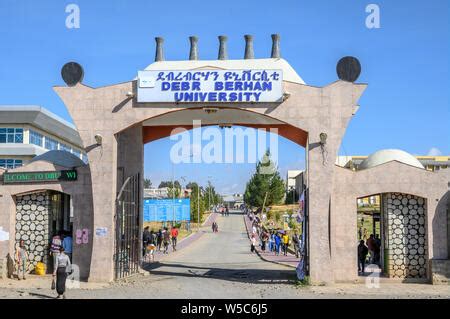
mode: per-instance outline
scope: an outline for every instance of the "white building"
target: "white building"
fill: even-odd
[[[33,105],[4,105],[0,107],[0,167],[10,169],[22,166],[28,163],[36,156],[43,154],[50,150],[64,150],[70,152],[87,163],[87,158],[82,146],[82,142],[74,125],[66,121],[42,107]]]
[[[289,170],[287,171],[286,186],[286,190],[288,191],[294,188],[296,188],[296,180],[297,176],[301,174],[304,171],[300,170]]]

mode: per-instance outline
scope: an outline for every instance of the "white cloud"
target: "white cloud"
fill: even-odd
[[[441,156],[442,154],[442,153],[438,148],[432,147],[428,152],[427,156]]]

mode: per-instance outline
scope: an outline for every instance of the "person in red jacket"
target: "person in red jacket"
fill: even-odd
[[[177,228],[176,227],[172,227],[171,231],[171,235],[172,245],[173,251],[176,251],[177,239],[179,233]]]
[[[375,257],[376,245],[377,247],[376,242],[373,234],[372,233],[368,239],[367,238],[366,244],[368,248],[368,250],[370,254],[370,263],[374,263],[375,261]]]

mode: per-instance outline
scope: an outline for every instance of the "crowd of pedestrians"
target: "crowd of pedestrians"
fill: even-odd
[[[157,231],[151,230],[149,226],[144,228],[143,235],[143,246],[142,251],[144,258],[144,262],[154,262],[154,255],[156,251],[161,252],[161,250],[163,254],[169,254],[169,247],[172,246],[172,251],[176,251],[177,242],[178,240],[179,232],[178,228],[174,226],[169,230],[168,227],[161,228]]]
[[[267,231],[262,225],[260,217],[249,208],[245,207],[244,211],[247,215],[252,223],[250,240],[251,238],[251,252],[254,252],[259,239],[259,246],[261,247],[261,251],[266,252],[266,251],[271,252],[275,255],[281,255],[287,256],[289,247],[292,245],[297,259],[299,255],[301,240],[296,230],[290,237],[288,232],[280,229]]]

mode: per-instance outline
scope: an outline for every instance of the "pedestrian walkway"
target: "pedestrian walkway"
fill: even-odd
[[[282,254],[278,255],[276,255],[272,252],[270,252],[267,250],[263,252],[258,244],[255,248],[256,252],[262,259],[266,261],[284,265],[291,267],[296,268],[299,262],[299,259],[295,257],[296,256],[288,252],[288,255],[286,256]],[[248,216],[244,214],[244,220],[246,227],[247,232],[249,239],[251,235],[252,223],[252,222]]]
[[[172,250],[171,249],[171,254],[173,254],[185,248],[190,245],[201,237],[202,237],[206,230],[202,228],[210,227],[214,221],[218,218],[219,214],[217,213],[211,213],[206,220],[202,225],[202,227],[199,231],[195,232],[178,242],[176,247],[176,251],[173,251],[173,250],[172,246],[170,246]],[[161,251],[156,251],[155,254],[154,258],[154,262],[157,262],[162,260],[170,254],[165,254]]]

